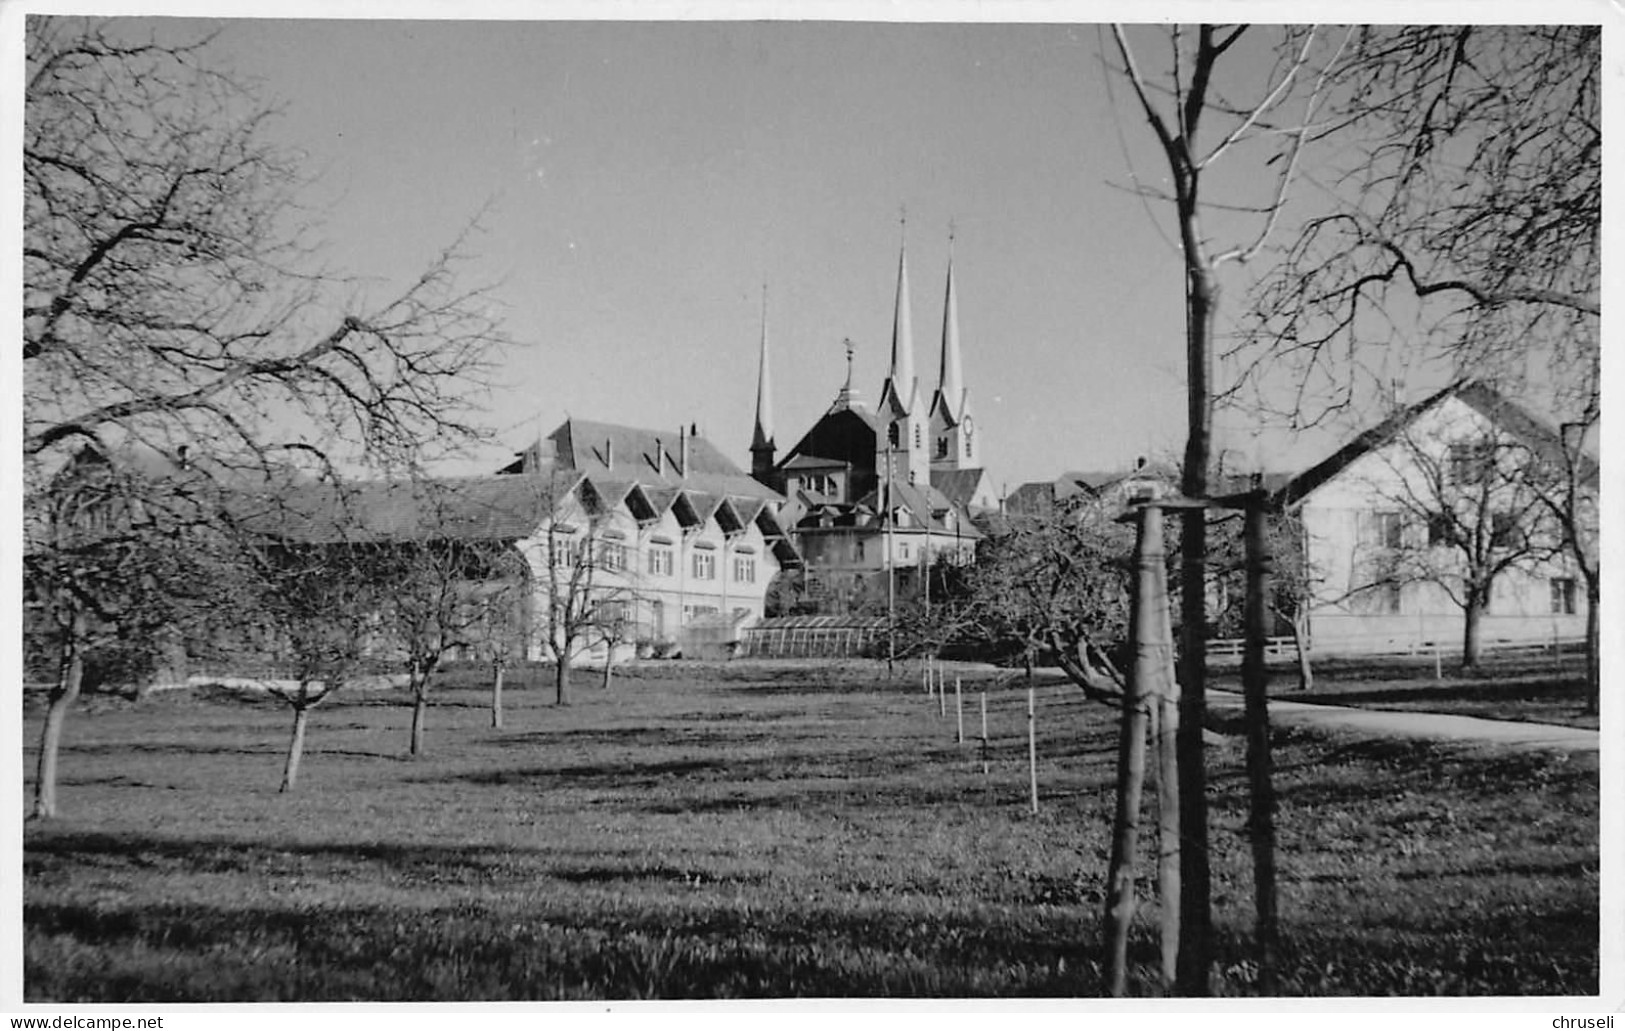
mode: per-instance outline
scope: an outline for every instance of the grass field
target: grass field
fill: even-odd
[[[1292,700],[1384,710],[1448,713],[1489,719],[1540,722],[1598,730],[1599,716],[1586,712],[1585,684],[1581,656],[1567,655],[1561,668],[1549,656],[1529,657],[1489,656],[1480,671],[1465,674],[1447,660],[1438,671],[1431,659],[1324,659],[1316,663],[1313,689],[1307,693],[1297,691],[1295,667],[1272,667],[1271,695]],[[1239,691],[1239,673],[1233,670],[1216,678],[1215,685]]]
[[[873,684],[869,672],[702,670],[672,662],[603,690],[583,676],[574,706],[556,709],[534,670],[508,693],[507,729],[492,730],[477,677],[462,673],[439,689],[423,758],[405,758],[410,710],[394,697],[357,694],[316,710],[299,791],[277,795],[289,715],[279,707],[184,691],[137,703],[94,699],[70,718],[63,758],[62,819],[27,826],[24,844],[25,996],[33,1001],[665,998],[857,996],[1087,996],[1101,993],[1097,942],[1112,800],[1113,714],[1059,684],[1039,689],[1040,814],[1028,813],[1024,692],[1013,686],[991,692],[992,772],[984,777],[977,747],[955,744],[952,700],[944,720],[915,683]],[[1412,742],[1341,745],[1289,735],[1277,738],[1285,992],[1292,994],[1592,994],[1598,985],[1597,770],[1576,760],[1452,751]],[[1250,993],[1250,881],[1239,739],[1210,747],[1219,992]],[[1134,940],[1137,993],[1152,994],[1155,904],[1147,902]],[[31,778],[40,712],[27,710],[24,765]],[[976,696],[966,693],[968,734],[977,734]]]

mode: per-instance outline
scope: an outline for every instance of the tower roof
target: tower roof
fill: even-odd
[[[766,289],[764,285],[762,304],[762,318],[756,415],[751,450],[774,450],[775,446],[771,391],[770,367],[767,328],[767,304]]]
[[[955,424],[963,417],[965,394],[962,377],[956,293],[954,281],[952,257],[950,253],[948,266],[938,390],[933,400],[932,411],[940,407],[949,426]]]
[[[917,381],[913,363],[912,334],[905,244],[900,250],[899,269],[890,366],[887,379],[882,387],[880,404],[882,408],[890,407],[894,415],[912,413],[917,400]]]

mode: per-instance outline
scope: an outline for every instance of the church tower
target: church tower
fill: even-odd
[[[929,415],[931,444],[930,469],[935,470],[981,469],[981,445],[976,436],[977,427],[968,405],[968,393],[963,385],[956,294],[953,271],[951,235],[950,244],[938,389],[933,398]]]
[[[757,399],[754,431],[750,449],[752,457],[752,477],[765,485],[772,486],[776,447],[773,424],[769,356],[767,329],[767,305],[766,288],[764,284],[762,304],[762,318]]]
[[[879,424],[876,441],[876,474],[884,481],[889,451],[893,483],[925,486],[929,484],[929,467],[926,435],[929,419],[919,398],[918,382],[914,370],[905,242],[900,252],[899,270],[890,369],[881,390],[877,414]]]

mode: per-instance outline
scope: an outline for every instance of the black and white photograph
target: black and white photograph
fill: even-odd
[[[1603,96],[1622,97],[1621,11],[1606,4],[1365,6],[739,3],[103,7],[40,3],[2,9],[7,209],[22,216],[0,271],[21,326],[8,541],[17,682],[0,1009],[39,1019],[75,1012],[160,1029],[295,1004],[463,1004],[497,1022],[683,1002],[719,1012],[880,1011],[1084,1014],[1334,1013],[1381,1005],[1518,1027],[1608,1027],[1625,1000],[1618,867],[1616,759],[1618,646],[1600,618],[1619,471],[1603,472]],[[410,1011],[314,1008],[318,1025]]]

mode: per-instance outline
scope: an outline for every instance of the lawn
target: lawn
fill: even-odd
[[[714,669],[667,662],[603,690],[583,676],[573,706],[558,708],[536,670],[515,677],[504,730],[492,730],[477,674],[454,675],[437,691],[424,757],[405,757],[410,709],[386,694],[342,696],[315,712],[300,789],[277,795],[289,715],[272,704],[183,691],[138,702],[93,699],[71,717],[64,746],[60,820],[27,825],[24,844],[25,994],[31,1001],[396,1000],[895,996],[1097,996],[1099,923],[1112,800],[1114,714],[1058,683],[1038,689],[1040,814],[1028,812],[1025,692],[1012,683],[989,691],[990,773],[974,744],[955,744],[952,698],[944,719],[913,680],[877,683],[873,669]],[[1277,738],[1285,992],[1292,994],[1593,994],[1598,988],[1598,783],[1594,766],[1538,755],[1493,757],[1410,742],[1338,745],[1290,734]],[[1230,738],[1210,747],[1219,992],[1250,993],[1250,886],[1241,744]],[[1136,993],[1153,994],[1155,903],[1145,904],[1134,940]],[[27,707],[25,769],[31,778],[40,712]],[[977,697],[966,688],[968,735],[978,733]]]
[[[1479,670],[1465,673],[1447,660],[1437,667],[1432,659],[1324,659],[1315,664],[1314,685],[1310,692],[1298,691],[1295,666],[1276,666],[1271,669],[1271,695],[1290,700],[1384,710],[1448,713],[1489,719],[1549,723],[1598,730],[1599,716],[1586,712],[1585,684],[1581,656],[1569,654],[1560,667],[1551,656],[1487,657]],[[1215,686],[1239,691],[1239,673],[1231,669],[1215,679]]]

